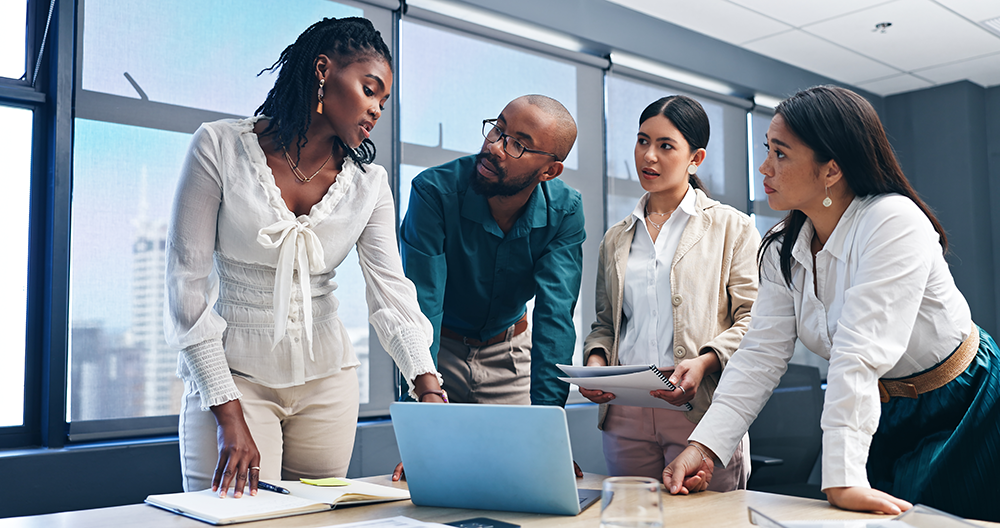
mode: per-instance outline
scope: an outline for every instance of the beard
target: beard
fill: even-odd
[[[484,159],[489,161],[489,166],[494,172],[498,180],[494,182],[486,179],[476,169],[470,182],[470,186],[474,192],[487,198],[496,196],[507,197],[515,195],[531,185],[535,181],[541,170],[525,175],[521,178],[511,179],[506,170],[501,168],[495,158],[487,152],[480,152],[476,157],[477,164]]]

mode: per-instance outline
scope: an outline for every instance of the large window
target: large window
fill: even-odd
[[[306,27],[324,17],[362,16],[366,13],[359,7],[322,0],[297,0],[274,10],[274,3],[266,0],[135,2],[123,0],[82,0],[77,108],[74,131],[73,196],[71,242],[70,388],[67,421],[82,422],[174,415],[179,409],[181,385],[176,373],[178,351],[167,346],[163,335],[165,240],[174,191],[192,131],[203,121],[252,115],[274,83],[275,75],[266,72],[258,77]],[[363,282],[356,254],[352,253],[338,271],[340,313],[364,366],[359,370],[362,403],[369,401],[368,360],[369,332]],[[393,34],[387,23],[382,34]],[[83,430],[75,422],[71,432]],[[131,429],[134,425],[108,427]]]
[[[773,226],[785,216],[785,211],[773,211],[769,206],[763,186],[763,178],[758,169],[767,156],[767,150],[764,146],[767,132],[773,112],[767,111],[755,110],[747,114],[748,144],[750,155],[749,179],[752,183],[750,198],[753,204],[753,210],[756,227],[762,236]]]
[[[23,425],[25,365],[29,216],[33,110],[0,105],[0,122],[4,123],[0,136],[0,159],[5,160],[4,202],[5,234],[4,250],[5,256],[0,262],[0,274],[4,279],[0,284],[0,298],[4,301],[0,307],[0,334],[5,336],[4,344],[0,351],[0,403],[0,427]]]
[[[26,72],[26,42],[27,0],[8,0],[3,3],[3,15],[0,19],[0,77],[16,79],[21,78]]]

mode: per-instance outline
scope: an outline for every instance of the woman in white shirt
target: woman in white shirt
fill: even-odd
[[[969,307],[955,285],[943,255],[947,245],[944,230],[904,177],[873,107],[860,96],[843,88],[823,86],[801,92],[778,105],[767,135],[768,156],[760,168],[770,207],[791,212],[765,236],[760,253],[760,290],[749,331],[724,372],[712,406],[690,438],[692,444],[664,470],[664,482],[673,494],[701,490],[712,477],[713,461],[728,465],[733,449],[770,395],[792,356],[796,338],[830,363],[821,425],[823,430],[822,486],[831,504],[842,508],[896,514],[917,501],[961,516],[1000,521],[994,495],[996,474],[1000,473],[1000,406],[996,403],[1000,386],[998,351],[991,337],[972,323]],[[702,470],[705,478],[682,479]]]
[[[750,309],[757,292],[756,253],[760,238],[748,216],[709,198],[695,172],[705,159],[710,130],[708,118],[699,102],[684,96],[669,96],[650,104],[640,116],[634,160],[641,185],[647,191],[629,217],[611,227],[601,243],[596,291],[597,318],[586,341],[584,353],[586,365],[655,365],[670,372],[669,380],[677,387],[672,391],[660,390],[650,393],[676,406],[692,403],[692,411],[613,405],[614,394],[580,388],[581,394],[601,405],[598,425],[603,431],[604,452],[610,474],[661,477],[664,466],[687,446],[687,438],[708,407],[721,370],[742,338],[750,319]],[[718,473],[710,489],[722,492],[745,487],[750,468],[746,443],[736,450],[735,462]]]
[[[180,352],[178,372],[186,383],[178,430],[185,490],[208,488],[225,495],[231,483],[240,497],[246,484],[255,495],[258,479],[345,476],[351,456],[358,413],[357,357],[337,312],[335,270],[355,246],[366,282],[369,319],[380,340],[411,385],[411,395],[418,400],[440,402],[445,399],[430,355],[431,325],[419,310],[413,285],[403,274],[394,231],[394,206],[385,169],[372,163],[376,149],[368,137],[388,99],[393,79],[390,52],[370,21],[361,18],[324,19],[304,31],[270,69],[279,68],[278,79],[254,118],[206,123],[195,132],[176,195],[167,244],[167,338]]]

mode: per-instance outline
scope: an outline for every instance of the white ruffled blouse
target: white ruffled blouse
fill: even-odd
[[[355,245],[365,280],[369,319],[382,343],[408,381],[423,373],[436,373],[429,351],[433,328],[419,309],[414,286],[403,274],[395,232],[395,209],[386,171],[379,165],[366,165],[364,173],[351,159],[345,159],[341,173],[309,214],[296,217],[284,203],[253,128],[257,118],[225,120],[203,124],[193,137],[178,186],[167,241],[167,315],[165,323],[166,341],[180,350],[178,376],[197,385],[203,409],[242,397],[231,378],[235,374],[271,388],[296,386],[360,364],[338,314],[336,270]]]

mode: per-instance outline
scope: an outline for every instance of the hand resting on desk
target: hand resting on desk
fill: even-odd
[[[715,456],[711,451],[703,447],[705,454],[693,445],[689,445],[686,449],[671,462],[663,471],[663,482],[670,494],[687,494],[705,490],[710,483],[714,469]]]
[[[212,491],[218,491],[222,497],[226,496],[230,483],[234,488],[234,494],[236,498],[242,497],[245,485],[249,484],[249,493],[256,496],[259,476],[260,455],[244,417],[240,400],[229,401],[211,408],[218,424],[219,459],[212,481]]]
[[[895,497],[876,489],[855,487],[833,487],[825,490],[829,503],[841,509],[857,511],[867,511],[884,514],[896,515],[911,508],[912,504],[904,500]]]

